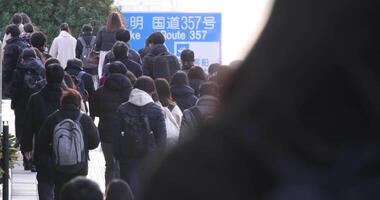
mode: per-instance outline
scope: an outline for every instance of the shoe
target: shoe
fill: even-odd
[[[26,161],[23,162],[24,170],[27,171],[31,170],[31,166],[30,162]]]

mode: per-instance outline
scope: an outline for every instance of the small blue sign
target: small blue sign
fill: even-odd
[[[126,20],[127,29],[131,32],[131,45],[133,49],[138,50],[145,47],[145,40],[152,32],[160,32],[167,38],[165,43],[171,53],[179,57],[182,50],[188,48],[192,49],[195,53],[196,61],[196,65],[202,66],[206,70],[209,64],[221,62],[221,13],[164,13],[128,12],[123,14]]]

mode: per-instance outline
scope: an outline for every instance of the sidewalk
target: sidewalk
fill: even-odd
[[[38,198],[36,174],[29,171],[24,171],[22,163],[22,157],[19,151],[19,158],[13,169],[11,169],[11,186],[10,184],[11,198],[13,200],[37,200]],[[105,179],[104,181],[105,163],[104,158],[100,146],[97,149],[90,151],[90,156],[88,178],[93,180],[98,183],[103,192],[105,191]],[[10,100],[2,100],[2,121],[8,121],[10,125],[10,133],[14,135],[14,116],[13,112],[10,108]]]

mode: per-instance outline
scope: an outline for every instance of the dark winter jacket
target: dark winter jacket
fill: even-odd
[[[48,163],[50,156],[45,152],[41,151],[35,144],[39,143],[38,142],[38,134],[41,127],[46,118],[60,107],[60,98],[62,94],[61,83],[48,83],[41,91],[32,95],[29,99],[25,114],[25,125],[24,132],[21,139],[21,151],[26,152],[32,151],[34,146],[34,163],[41,167],[52,165]],[[35,139],[33,144],[33,138]]]
[[[209,95],[205,95],[201,97],[200,97],[194,107],[198,110],[201,115],[201,118],[196,118],[200,116],[198,116],[192,111],[193,107],[189,109],[184,110],[180,128],[179,140],[183,140],[188,138],[192,138],[190,134],[198,127],[200,121],[201,123],[205,117],[211,117],[215,115],[215,113],[216,109],[219,104],[219,100],[215,97]]]
[[[114,154],[117,159],[122,163],[131,158],[136,158],[135,155],[130,155],[124,150],[126,146],[123,142],[123,136],[122,132],[124,131],[124,119],[127,114],[134,115],[138,115],[139,112],[143,112],[148,118],[150,127],[153,132],[155,139],[156,144],[158,147],[164,147],[166,143],[166,131],[165,118],[162,110],[159,105],[155,104],[151,96],[147,93],[141,90],[137,89],[133,89],[131,92],[130,97],[128,102],[122,104],[117,110],[118,118],[116,127],[117,127],[116,137],[114,145]]]
[[[201,85],[206,81],[199,79],[190,79],[189,82],[190,87],[193,88],[194,91],[196,96],[198,97],[200,94],[199,95]]]
[[[142,60],[143,60],[144,57],[149,53],[150,49],[149,47],[145,47],[139,50],[138,51],[139,54]]]
[[[168,64],[170,68],[170,76],[171,76],[180,69],[180,65],[178,60],[175,56],[170,54],[166,46],[162,44],[158,44],[153,46],[152,46],[149,52],[143,59],[143,67],[142,65],[143,70],[143,74],[152,77],[154,77],[154,71],[153,69],[154,65],[155,57],[160,56],[170,56],[174,59],[170,59]]]
[[[82,78],[84,85],[85,90],[88,92],[88,98],[89,106],[90,112],[89,110],[90,116],[94,118],[94,114],[92,113],[93,107],[93,96],[95,92],[95,90],[93,80],[91,75],[87,73],[85,73],[82,77]],[[67,66],[65,69],[66,72],[71,75],[77,76],[81,70],[83,69],[77,66]]]
[[[19,37],[15,37],[15,38],[8,39],[4,48],[2,76],[3,76],[3,83],[2,87],[3,89],[2,94],[3,92],[3,97],[10,97],[12,76],[13,76],[13,72],[17,65],[21,54],[23,49],[27,47],[27,44],[20,38]]]
[[[182,112],[186,109],[187,109],[195,105],[198,99],[195,95],[195,93],[193,89],[189,86],[183,85],[174,85],[172,86],[171,87],[171,91],[173,99],[175,100],[177,104],[180,108]]]
[[[133,61],[141,65],[142,63],[142,61],[139,54],[134,50],[130,48],[129,47],[128,55],[127,55],[129,60]],[[114,58],[112,51],[111,51],[107,53],[104,60],[103,66],[110,62],[112,62],[112,61]],[[129,44],[126,45],[130,46]]]
[[[128,57],[120,58],[113,57],[111,60],[111,62],[115,61],[119,61],[123,63],[127,68],[127,70],[132,72],[137,78],[141,76],[142,74],[142,69],[141,65],[129,59]]]
[[[99,117],[99,124],[98,126],[101,142],[112,143],[115,136],[111,135],[117,132],[115,123],[117,123],[117,116],[116,112],[119,106],[123,103],[128,101],[130,93],[132,89],[132,85],[129,80],[125,75],[119,74],[112,74],[106,78],[105,85],[101,87],[95,92],[94,99],[94,115]]]
[[[41,61],[35,58],[28,58],[21,63],[19,63],[15,70],[14,70],[11,83],[11,95],[12,103],[11,101],[12,108],[16,110],[16,114],[20,113],[20,114],[24,113],[30,96],[31,95],[36,92],[38,92],[38,90],[31,90],[31,89],[24,86],[24,78],[26,71],[27,71],[31,70],[42,78],[44,78],[44,69],[42,64]]]
[[[37,136],[36,147],[38,151],[48,153],[51,157],[53,154],[52,147],[54,128],[59,122],[63,120],[68,118],[74,120],[77,118],[80,112],[76,106],[72,104],[62,105],[62,108],[56,111],[52,114],[48,116],[41,128]],[[94,123],[90,117],[83,113],[80,122],[82,129],[84,145],[87,157],[88,158],[88,151],[97,147],[99,143],[99,134],[97,129]],[[87,163],[84,168],[77,174],[81,175],[87,175],[88,169]]]
[[[96,45],[95,50],[98,51],[107,51],[111,50],[113,46],[116,41],[116,32],[108,32],[106,28],[107,27],[102,27],[98,32],[96,38]]]
[[[78,37],[76,45],[76,58],[81,59],[82,54],[83,50],[84,47]],[[84,32],[79,36],[82,37],[87,45],[90,45],[92,40],[94,37],[93,35],[92,37],[92,32]]]

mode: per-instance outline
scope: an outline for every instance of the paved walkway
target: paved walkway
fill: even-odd
[[[38,198],[37,187],[36,174],[29,171],[23,171],[22,158],[20,151],[19,153],[19,158],[13,169],[11,169],[11,188],[10,188],[12,200],[37,200]],[[104,177],[105,163],[103,155],[100,146],[96,149],[91,151],[90,152],[89,172],[87,177],[93,180],[98,183],[102,190],[105,191],[105,182]],[[2,105],[2,121],[8,121],[10,125],[10,133],[14,135],[14,116],[13,112],[10,108],[10,101],[6,100],[3,100]]]

